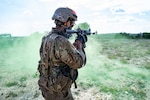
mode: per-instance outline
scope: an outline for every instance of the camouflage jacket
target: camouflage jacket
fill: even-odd
[[[68,39],[63,36],[58,34],[58,33],[52,31],[47,35],[43,37],[40,50],[40,58],[39,65],[38,69],[40,73],[40,78],[38,82],[41,90],[44,89],[46,89],[52,92],[59,92],[64,90],[65,89],[70,88],[73,81],[70,78],[63,74],[62,70],[60,69],[66,69],[63,71],[65,71],[64,73],[67,74],[66,71],[71,72],[69,71],[68,70],[68,65],[70,69],[73,69],[73,70],[71,70],[73,73],[71,74],[75,74],[74,73],[74,69],[75,69],[81,68],[84,64],[82,54],[70,43]],[[67,66],[67,70],[66,68]]]

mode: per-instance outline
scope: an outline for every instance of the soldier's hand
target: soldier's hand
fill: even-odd
[[[83,48],[83,44],[80,42],[82,41],[76,40],[75,41],[73,44],[77,50],[82,50]]]
[[[78,40],[83,44],[85,44],[87,41],[87,37],[84,33],[84,35],[78,35],[76,38],[76,40]]]

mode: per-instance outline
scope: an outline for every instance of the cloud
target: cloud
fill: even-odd
[[[33,14],[32,11],[28,10],[24,11],[23,11],[22,15],[25,16],[31,16]]]
[[[141,20],[132,16],[125,15],[127,16],[116,16],[112,18],[108,18],[107,21],[109,23],[113,23],[122,22],[126,22],[124,23],[128,22],[141,21]]]
[[[91,9],[95,10],[96,11],[102,11],[106,9],[110,9],[115,8],[115,10],[117,10],[116,8],[122,8],[119,10],[123,10],[125,11],[129,14],[135,13],[139,13],[143,11],[147,11],[150,10],[150,6],[149,5],[150,1],[148,0],[96,0],[96,3],[95,0],[91,2],[91,5],[95,4],[93,5]]]
[[[124,14],[125,12],[125,10],[123,8],[119,7],[113,7],[115,8],[111,8],[110,11],[114,14]]]
[[[132,13],[141,13],[139,12],[150,10],[150,6],[149,5],[150,1],[148,0],[131,0],[133,1],[129,0],[118,0],[120,1],[116,0],[115,1],[119,3],[121,7],[123,7],[127,13],[131,14]]]

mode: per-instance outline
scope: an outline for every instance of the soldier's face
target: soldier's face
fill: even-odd
[[[66,27],[71,28],[74,26],[75,22],[76,21],[70,21],[70,20],[66,22],[65,25]]]

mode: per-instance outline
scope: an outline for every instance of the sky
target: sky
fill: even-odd
[[[150,1],[148,0],[0,0],[0,34],[9,33],[13,35],[14,36],[24,36],[29,35],[35,32],[39,32],[50,31],[52,27],[54,27],[55,26],[54,21],[50,18],[52,17],[55,10],[60,7],[68,7],[72,9],[76,12],[78,16],[78,21],[75,23],[77,24],[81,23],[86,22],[91,25],[90,26],[92,31],[97,31],[99,34],[104,33],[113,33],[120,32],[135,33],[146,32],[150,32],[150,5],[149,7]]]

